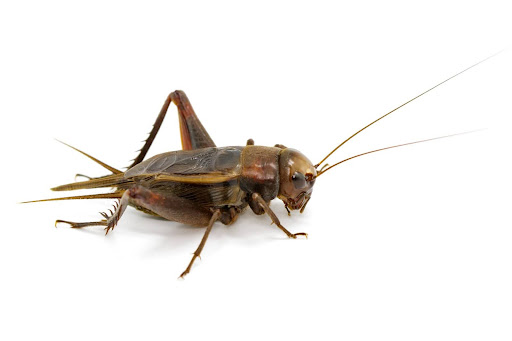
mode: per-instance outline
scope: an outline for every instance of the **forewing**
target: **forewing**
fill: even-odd
[[[240,166],[241,147],[225,147],[223,148],[206,148],[200,149],[169,152],[157,155],[133,167],[125,172],[125,177],[129,178],[145,174],[151,174],[159,176],[190,176],[194,179],[216,176],[227,176],[239,174]]]
[[[238,179],[240,172],[240,159],[242,147],[226,147],[222,148],[208,148],[184,151],[179,151],[164,153],[151,158],[139,164],[125,172],[125,177],[131,182],[138,183],[161,194],[172,193],[180,197],[193,201],[199,205],[208,207],[240,204],[243,194],[238,185]]]

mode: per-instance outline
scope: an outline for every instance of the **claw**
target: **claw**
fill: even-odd
[[[76,223],[68,221],[62,220],[56,220],[55,223],[55,227],[57,227],[57,224],[62,223],[68,224],[71,228],[77,228]]]
[[[291,216],[291,213],[289,209],[287,204],[284,205],[286,210],[288,214],[288,216]]]
[[[306,233],[300,232],[302,233],[297,233],[293,234],[293,238],[297,238],[297,236],[305,236],[307,240],[308,238],[308,234]]]
[[[62,220],[56,220],[55,223],[55,227],[57,227],[57,224],[62,223],[64,223],[70,225],[71,228],[81,228],[86,226],[95,225],[99,225],[103,223],[106,223],[106,220],[103,220],[99,222],[80,223],[73,222]]]

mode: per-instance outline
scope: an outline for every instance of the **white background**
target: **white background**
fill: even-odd
[[[51,338],[55,340],[190,339],[502,340],[512,338],[512,264],[510,130],[512,77],[510,49],[426,95],[361,134],[333,156],[330,163],[374,148],[486,127],[482,132],[388,151],[353,160],[319,178],[306,212],[288,218],[280,201],[271,205],[291,232],[309,232],[309,240],[289,240],[264,217],[245,212],[233,226],[215,225],[202,256],[185,280],[176,280],[202,237],[203,230],[154,219],[129,208],[115,230],[105,238],[101,228],[73,229],[52,227],[55,219],[82,221],[94,219],[112,203],[104,200],[21,205],[16,202],[57,196],[48,188],[72,181],[75,172],[102,176],[103,169],[53,139],[61,139],[117,167],[127,166],[149,130],[167,94],[176,89],[185,90],[201,120],[218,146],[243,145],[249,137],[262,145],[284,144],[299,149],[316,163],[346,136],[443,79],[511,44],[510,12],[502,1],[443,2],[301,2],[145,2],[97,2],[20,1],[1,4],[0,109],[2,116],[2,218],[0,244],[0,339],[11,340]],[[173,105],[150,154],[181,148],[176,111]]]

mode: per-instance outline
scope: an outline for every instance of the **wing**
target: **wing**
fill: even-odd
[[[217,175],[220,176],[239,175],[241,162],[240,162],[242,147],[228,147],[218,148],[213,147],[191,150],[185,150],[169,152],[157,155],[138,164],[125,172],[125,178],[129,178],[145,174],[149,174],[161,176],[176,176],[180,177],[184,176],[193,178],[213,176]]]
[[[238,179],[241,169],[240,157],[243,147],[225,147],[223,148],[207,148],[183,151],[170,152],[157,155],[127,170],[124,175],[127,181],[131,183],[139,183],[150,189],[163,194],[170,193],[191,200],[199,205],[209,207],[229,205],[241,205],[244,195],[239,186]]]

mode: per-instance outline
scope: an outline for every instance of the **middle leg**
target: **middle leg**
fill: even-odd
[[[218,209],[216,210],[215,210],[206,229],[202,239],[197,249],[194,251],[193,256],[187,267],[184,272],[180,275],[180,278],[182,278],[187,274],[189,273],[194,262],[197,257],[200,257],[200,255],[213,226],[214,223],[218,220],[221,215],[221,211]]]

